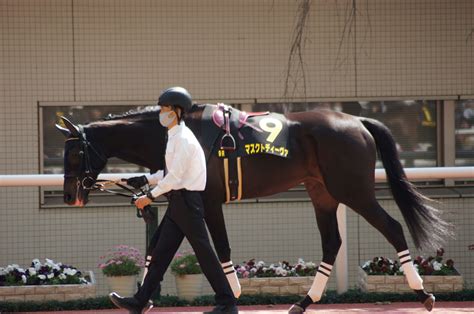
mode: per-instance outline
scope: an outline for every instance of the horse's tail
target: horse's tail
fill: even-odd
[[[407,178],[397,152],[395,141],[389,129],[383,124],[376,120],[365,118],[360,118],[361,122],[374,138],[381,159],[387,175],[387,180],[391,189],[394,199],[402,213],[417,248],[432,248],[437,249],[445,241],[446,237],[451,236],[451,225],[441,218],[439,210],[424,203],[431,200],[417,191],[415,187],[409,182]]]

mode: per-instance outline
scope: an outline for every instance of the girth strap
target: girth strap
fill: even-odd
[[[226,197],[226,203],[233,201],[237,201],[241,200],[242,196],[242,176],[241,161],[241,157],[235,157],[235,153],[230,155],[229,158],[223,158],[225,179]]]

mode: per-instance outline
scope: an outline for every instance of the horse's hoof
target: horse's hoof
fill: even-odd
[[[295,314],[300,313],[304,313],[305,311],[305,309],[300,306],[296,304],[295,304],[291,306],[288,312],[288,313]]]
[[[425,300],[423,304],[428,311],[432,311],[435,302],[435,298],[433,294],[429,294],[428,298]]]

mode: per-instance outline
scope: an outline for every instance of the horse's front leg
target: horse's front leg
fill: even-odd
[[[233,292],[235,297],[238,298],[241,293],[241,287],[231,259],[231,251],[226,229],[222,207],[222,203],[207,197],[203,197],[205,212],[205,220],[215,247],[216,251],[224,272]]]

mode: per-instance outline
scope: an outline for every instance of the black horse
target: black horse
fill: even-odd
[[[449,233],[449,225],[441,219],[438,210],[424,203],[427,199],[416,190],[407,179],[399,159],[394,140],[388,128],[378,121],[327,110],[314,111],[289,113],[285,115],[288,121],[291,158],[286,158],[265,154],[259,154],[242,157],[241,164],[243,173],[242,198],[255,198],[279,193],[303,183],[313,204],[321,237],[324,263],[333,265],[341,244],[336,215],[338,204],[343,203],[361,215],[389,241],[399,253],[408,249],[401,225],[388,214],[376,200],[374,192],[374,174],[377,148],[384,166],[394,198],[402,213],[417,248],[437,247]],[[67,129],[59,128],[67,137],[65,144],[65,162],[64,202],[70,205],[82,205],[87,204],[89,189],[111,156],[149,168],[153,172],[163,168],[163,157],[166,144],[166,130],[158,123],[159,107],[154,108],[112,117],[82,126],[77,126],[63,118]],[[231,252],[224,221],[222,206],[226,199],[223,162],[216,154],[210,154],[210,147],[204,147],[205,153],[209,155],[207,187],[203,194],[206,212],[205,218],[219,258],[223,262],[230,261]],[[195,105],[185,120],[186,125],[202,140],[202,115],[205,108],[212,105]],[[435,298],[424,293],[419,295],[426,308],[431,309]]]

